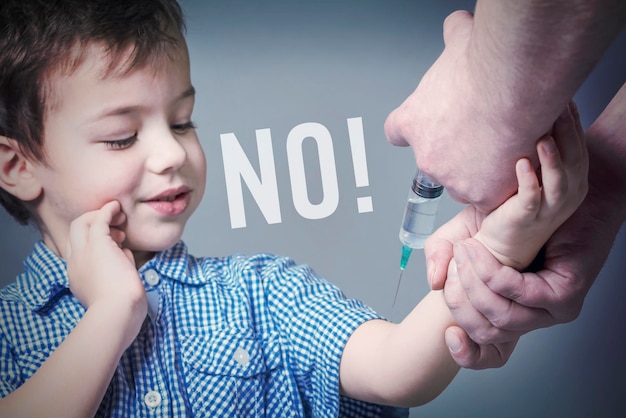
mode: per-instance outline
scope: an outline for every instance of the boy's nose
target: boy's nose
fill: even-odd
[[[169,131],[158,134],[158,140],[151,143],[150,156],[148,160],[148,168],[155,173],[164,173],[170,171],[175,171],[181,168],[184,164],[187,158],[187,154],[186,150],[173,133]]]

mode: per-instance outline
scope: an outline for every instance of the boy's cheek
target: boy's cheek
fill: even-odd
[[[113,193],[109,194],[106,194],[89,196],[85,196],[85,204],[82,211],[84,213],[101,210],[105,205],[113,201],[119,201],[121,209],[120,213],[116,214],[111,224],[114,225],[119,225],[119,216],[125,216],[125,207],[129,204],[118,194]]]

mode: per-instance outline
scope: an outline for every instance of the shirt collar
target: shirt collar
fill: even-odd
[[[63,294],[69,292],[69,282],[67,276],[67,267],[65,261],[46,246],[42,241],[38,241],[35,245],[33,251],[24,262],[24,273],[17,277],[17,285],[24,301],[32,310],[41,310],[50,302],[55,300]]]
[[[148,269],[156,270],[160,275],[172,280],[187,284],[196,285],[205,283],[204,275],[199,272],[200,267],[195,258],[189,255],[187,246],[183,241],[179,241],[176,245],[169,249],[156,254],[153,258],[144,264],[139,270],[141,277]]]

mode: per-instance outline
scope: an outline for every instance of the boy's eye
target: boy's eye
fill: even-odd
[[[104,144],[108,147],[115,150],[119,150],[128,148],[135,143],[138,139],[137,134],[133,135],[133,136],[123,139],[111,141],[103,141]]]
[[[185,123],[172,125],[171,129],[176,133],[179,134],[183,134],[192,129],[196,128],[195,124],[191,121]]]

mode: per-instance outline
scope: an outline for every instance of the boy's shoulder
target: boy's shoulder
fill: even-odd
[[[29,255],[23,260],[23,271],[8,284],[0,289],[0,302],[4,304],[13,302],[25,304],[34,309],[39,305],[43,303],[62,289],[69,287],[66,271],[66,264],[64,260],[53,252],[41,241],[37,241],[34,245],[33,249]]]
[[[208,279],[213,279],[218,278],[240,281],[259,280],[263,281],[274,280],[291,280],[318,277],[310,266],[303,264],[297,264],[291,257],[264,252],[259,252],[252,254],[235,253],[230,255],[217,257],[189,257],[193,264],[202,271],[202,276]]]
[[[291,258],[266,252],[261,252],[250,254],[237,253],[221,256],[193,256],[186,245],[182,240],[173,247],[158,254],[138,270],[143,275],[148,270],[155,270],[161,274],[170,278],[175,281],[197,286],[210,283],[224,284],[230,286],[247,286],[254,282],[261,282],[265,283],[290,281],[296,282],[313,278],[321,280],[308,265],[298,264]]]
[[[2,306],[23,302],[23,298],[21,292],[20,292],[16,282],[15,281],[12,283],[10,283],[0,288],[0,310],[3,310]]]

